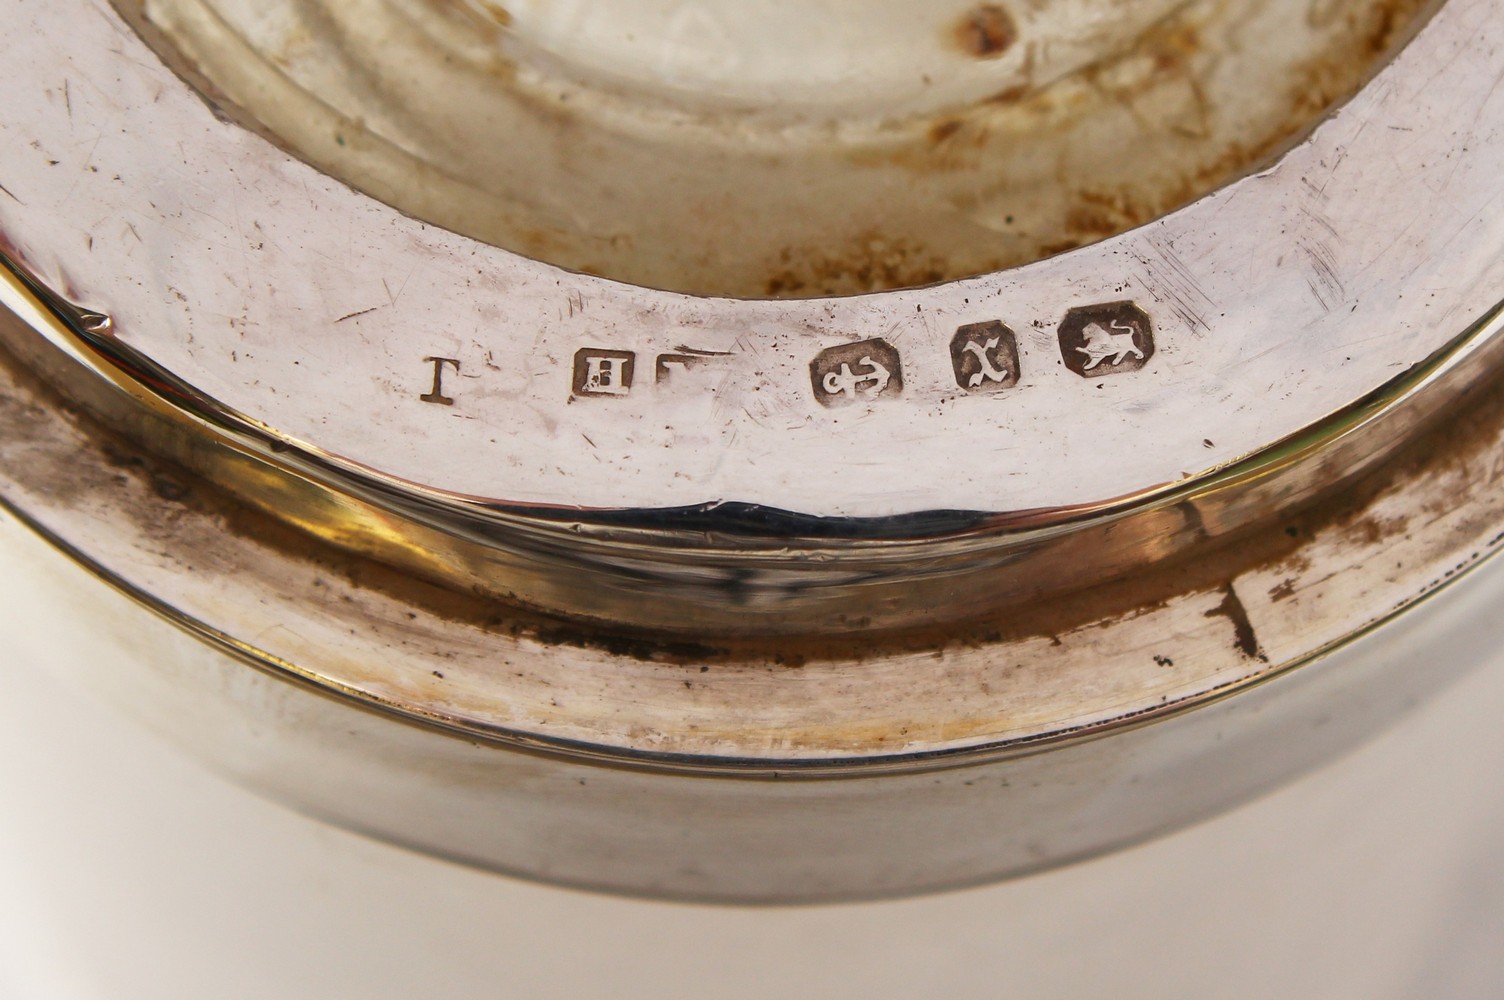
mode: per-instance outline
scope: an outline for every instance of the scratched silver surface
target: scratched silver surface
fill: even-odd
[[[741,502],[818,515],[867,517],[937,510],[1025,511],[1086,505],[1163,488],[1225,465],[1331,415],[1436,351],[1504,296],[1498,178],[1504,142],[1498,4],[1453,0],[1361,94],[1273,167],[1133,233],[1017,270],[916,290],[801,302],[706,299],[641,289],[560,270],[423,225],[328,179],[212,111],[98,0],[5,1],[0,11],[11,28],[0,42],[11,86],[0,128],[0,228],[20,261],[46,284],[113,320],[113,334],[238,419],[368,477],[420,486],[437,496],[583,508],[658,508]],[[1071,309],[1133,301],[1153,322],[1153,354],[1115,353],[1078,375],[1060,329]],[[1000,321],[1017,333],[1017,378],[962,385],[950,349],[958,327]],[[811,379],[821,351],[873,339],[885,342],[900,361],[902,386],[847,382],[839,367]],[[580,392],[576,363],[590,349],[634,357],[633,384]],[[822,405],[820,385],[848,386],[838,407]],[[855,356],[851,374],[875,373]]]

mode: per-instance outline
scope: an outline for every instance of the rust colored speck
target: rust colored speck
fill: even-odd
[[[994,4],[984,4],[975,8],[962,19],[956,30],[956,35],[963,51],[978,59],[998,58],[1012,46],[1018,37],[1017,28],[1011,16],[1002,6]]]
[[[939,121],[932,126],[929,133],[931,142],[937,144],[942,142],[954,135],[963,127],[963,122],[955,118],[947,118]]]

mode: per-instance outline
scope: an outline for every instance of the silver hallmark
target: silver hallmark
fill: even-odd
[[[1020,366],[1016,338],[1012,330],[997,320],[961,326],[951,342],[951,357],[957,384],[968,391],[1007,389],[1017,384],[1020,376]]]
[[[424,361],[432,364],[432,383],[430,391],[421,395],[420,400],[424,402],[449,406],[453,406],[456,401],[443,393],[443,378],[446,367],[452,367],[456,374],[460,373],[461,369],[460,361],[453,358],[433,356],[426,356]]]
[[[1143,368],[1155,351],[1151,319],[1133,302],[1118,302],[1073,309],[1068,312],[1059,330],[1059,342],[1065,366],[1082,377],[1134,372]]]
[[[730,356],[730,352],[703,350],[685,347],[677,347],[674,351],[657,355],[655,362],[655,382],[660,383],[670,382],[677,375],[682,376],[723,360]]]
[[[817,400],[825,406],[834,406],[901,393],[903,384],[900,358],[896,349],[886,341],[875,339],[830,348],[820,353],[810,364],[811,380]]]
[[[573,394],[582,397],[623,397],[629,394],[633,384],[636,355],[632,352],[604,349],[584,348],[577,351],[574,361],[573,380]]]

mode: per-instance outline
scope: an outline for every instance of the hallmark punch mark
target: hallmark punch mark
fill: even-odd
[[[1068,369],[1085,378],[1134,372],[1143,368],[1155,352],[1152,323],[1147,314],[1132,302],[1118,302],[1072,309],[1068,312],[1059,330],[1059,342],[1063,360]]]
[[[1020,365],[1016,338],[1012,330],[997,320],[961,326],[951,342],[951,356],[957,384],[968,391],[990,391],[1010,388],[1018,383],[1020,376]]]
[[[445,357],[427,356],[424,361],[432,364],[432,385],[430,391],[419,396],[421,401],[440,405],[451,406],[455,405],[455,399],[443,393],[444,370],[450,366],[457,375],[461,370],[461,364],[459,360]]]
[[[576,352],[574,360],[572,390],[576,397],[623,397],[629,394],[633,385],[636,353],[609,349],[583,348]]]
[[[900,357],[896,349],[884,340],[875,339],[833,347],[821,352],[810,364],[811,379],[816,399],[824,406],[837,406],[901,393],[903,385]]]

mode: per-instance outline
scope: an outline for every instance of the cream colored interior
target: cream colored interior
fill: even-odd
[[[889,0],[122,0],[123,9],[176,64],[238,113],[323,170],[417,217],[544,261],[637,284],[688,292],[751,297],[819,297],[922,284],[1014,266],[1090,243],[1150,220],[1228,182],[1275,154],[1361,84],[1417,21],[1420,0]]]

